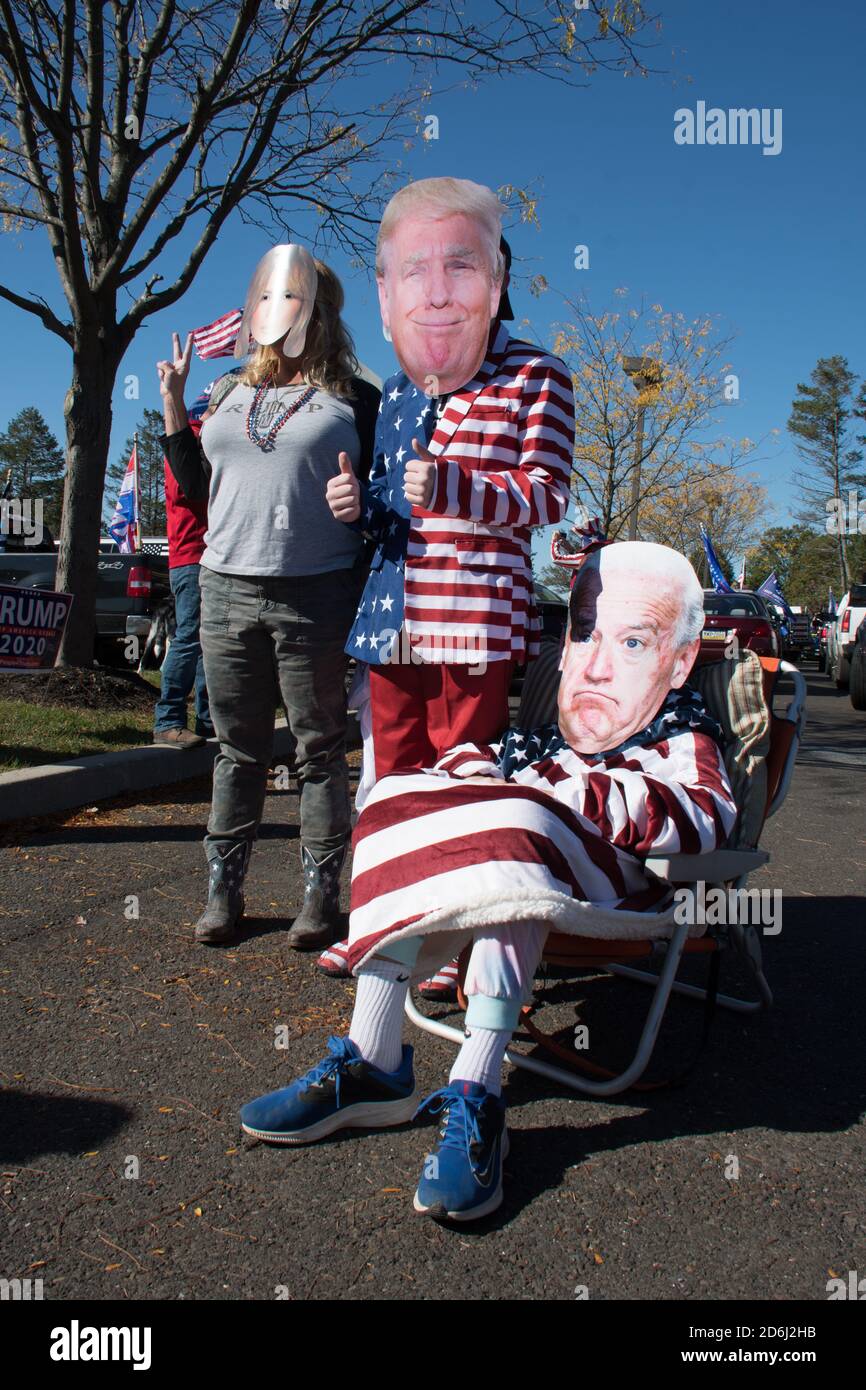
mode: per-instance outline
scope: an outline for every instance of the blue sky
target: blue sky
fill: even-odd
[[[715,313],[736,336],[731,358],[740,382],[740,401],[727,407],[726,433],[758,439],[779,428],[756,470],[774,505],[768,524],[785,524],[794,498],[788,477],[797,463],[785,427],[797,381],[805,380],[818,357],[840,352],[857,373],[865,373],[863,277],[859,261],[866,216],[863,170],[863,61],[866,9],[858,0],[839,0],[830,8],[789,0],[656,0],[663,25],[651,62],[666,73],[643,80],[600,73],[585,88],[571,89],[530,76],[497,80],[480,89],[434,97],[428,109],[439,117],[439,140],[418,143],[403,156],[407,178],[451,174],[496,186],[528,186],[537,197],[541,228],[517,223],[506,229],[514,254],[512,299],[518,322],[526,315],[542,340],[563,314],[556,292],[535,300],[526,289],[531,275],[543,273],[553,289],[569,297],[586,291],[595,310],[614,305],[616,286],[690,316]],[[115,393],[111,459],[116,459],[144,406],[160,407],[154,362],[169,351],[172,328],[184,332],[243,302],[249,274],[274,238],[235,219],[226,226],[195,284],[174,308],[148,321],[128,353],[122,370],[140,375],[141,401],[125,401],[120,381]],[[36,404],[61,442],[70,363],[68,349],[31,316],[0,301],[6,343],[12,344],[0,381],[0,430],[25,405]],[[782,153],[766,157],[759,146],[679,146],[674,141],[674,111],[702,100],[709,106],[782,108]],[[346,256],[327,256],[347,290],[346,318],[362,360],[384,377],[395,368],[391,349],[382,337],[373,275],[350,268]],[[3,281],[43,294],[62,317],[68,317],[45,237],[36,231],[0,238]],[[219,364],[194,363],[188,400],[212,379]],[[578,242],[590,246],[590,269],[575,271],[572,250]]]

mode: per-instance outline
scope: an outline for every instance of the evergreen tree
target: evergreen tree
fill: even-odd
[[[164,456],[159,437],[165,428],[161,411],[146,408],[137,429],[139,481],[141,513],[140,520],[141,536],[166,536],[166,520],[164,486]],[[110,522],[133,447],[133,437],[129,437],[117,462],[108,467],[104,497],[104,521],[106,526]]]
[[[863,459],[863,449],[855,448],[849,425],[852,415],[862,413],[851,399],[857,380],[844,357],[838,355],[819,359],[811,374],[811,385],[799,383],[787,429],[795,438],[795,447],[806,468],[794,477],[804,505],[800,520],[824,532],[828,515],[828,503],[834,498],[846,499],[849,489],[866,485],[866,477],[860,469]],[[841,527],[834,538],[838,565],[837,578],[843,589],[847,589],[850,581],[849,537]]]
[[[843,591],[839,586],[837,537],[818,532],[803,523],[794,526],[769,528],[759,543],[750,548],[747,554],[747,588],[759,588],[771,571],[775,571],[784,596],[791,605],[807,607],[812,613],[826,608],[829,588],[833,588],[837,602]],[[866,561],[866,536],[848,536],[847,552],[852,582],[858,582]]]
[[[6,433],[0,435],[0,474],[5,485],[7,472],[12,469],[8,497],[42,502],[44,523],[52,533],[59,534],[63,497],[64,453],[39,410],[32,406],[23,408],[10,422]]]

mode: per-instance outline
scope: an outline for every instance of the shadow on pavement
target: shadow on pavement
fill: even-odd
[[[46,1154],[80,1154],[99,1146],[124,1126],[134,1113],[127,1106],[114,1102],[78,1097],[59,1097],[11,1088],[0,1091],[0,1162],[23,1165]]]

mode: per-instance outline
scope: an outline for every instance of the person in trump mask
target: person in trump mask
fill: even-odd
[[[489,188],[465,179],[442,177],[413,182],[396,193],[385,209],[377,239],[376,273],[383,330],[393,345],[400,367],[384,384],[370,481],[363,483],[342,459],[340,475],[328,483],[327,496],[334,517],[368,537],[377,547],[346,651],[369,668],[369,739],[365,741],[363,787],[399,769],[433,765],[448,748],[467,740],[491,741],[508,724],[508,691],[516,665],[537,656],[540,625],[533,594],[530,554],[531,527],[559,521],[567,509],[574,434],[574,405],[570,373],[564,363],[541,348],[511,337],[502,319],[512,317],[504,289],[501,204]],[[344,942],[322,956],[321,968],[331,975],[347,974]]]

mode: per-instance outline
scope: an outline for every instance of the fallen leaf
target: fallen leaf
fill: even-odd
[[[194,1214],[197,1218],[202,1216],[202,1208],[196,1207],[194,1210]]]

